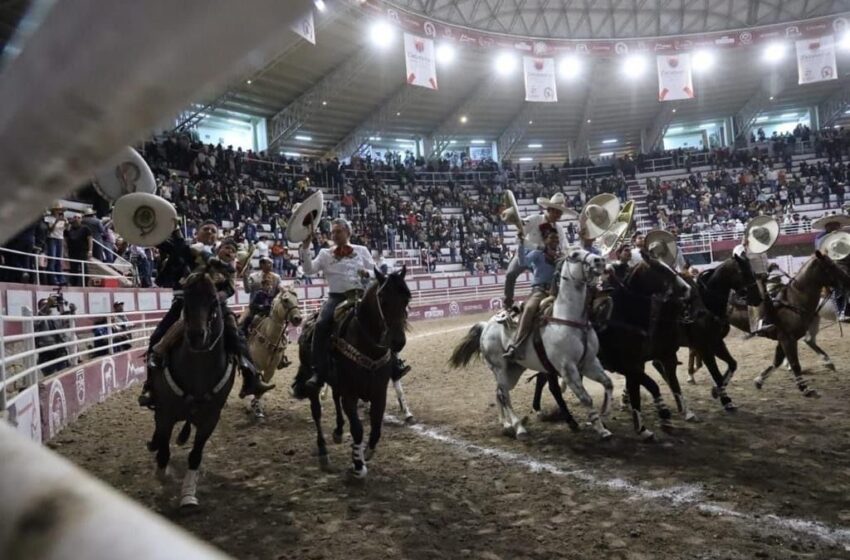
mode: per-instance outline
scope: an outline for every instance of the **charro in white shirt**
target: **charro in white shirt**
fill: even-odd
[[[524,245],[527,249],[532,250],[539,249],[545,245],[543,235],[540,229],[541,224],[548,223],[557,230],[559,237],[560,246],[564,251],[568,246],[566,234],[561,223],[557,222],[553,224],[547,221],[545,214],[541,213],[523,219],[523,231],[525,235]]]
[[[311,258],[311,252],[309,248],[300,247],[300,255],[303,269],[305,274],[314,274],[322,272],[329,287],[329,293],[343,293],[356,289],[364,289],[359,271],[365,271],[371,275],[375,265],[370,251],[364,246],[351,244],[352,252],[348,257],[337,257],[334,253],[335,249],[326,248],[321,250],[316,258]]]

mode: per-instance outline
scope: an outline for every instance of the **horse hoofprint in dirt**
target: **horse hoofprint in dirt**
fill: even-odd
[[[592,399],[582,384],[582,375],[603,384],[605,394],[601,414],[606,415],[611,402],[613,384],[597,359],[598,339],[588,320],[587,311],[588,287],[596,282],[604,270],[604,258],[579,249],[572,252],[562,265],[560,272],[559,291],[553,307],[552,319],[545,322],[540,333],[548,360],[556,368],[557,373],[589,412],[590,423],[603,439],[612,435],[603,424],[599,413],[593,410]],[[455,349],[450,359],[451,366],[457,368],[466,365],[476,355],[482,356],[495,375],[497,384],[496,396],[503,428],[520,438],[527,437],[525,418],[520,418],[514,411],[511,404],[510,393],[525,370],[548,371],[533,347],[533,336],[529,336],[520,349],[521,360],[508,361],[503,355],[513,336],[513,331],[494,317],[488,321],[476,324]]]

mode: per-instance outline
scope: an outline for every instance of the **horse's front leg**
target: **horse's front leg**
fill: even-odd
[[[365,457],[363,439],[363,427],[359,417],[358,408],[358,397],[351,395],[341,395],[341,404],[342,408],[349,420],[350,432],[352,439],[352,474],[355,478],[362,479],[366,477],[368,471]]]
[[[415,419],[408,405],[402,384],[401,379],[393,381],[393,385],[401,413],[406,424],[411,424],[415,423]]]
[[[323,433],[321,421],[322,411],[320,400],[317,396],[310,396],[310,402],[311,412],[317,432],[317,455],[321,469],[325,469],[329,467],[329,462],[327,446]]]
[[[561,367],[565,374],[564,379],[567,385],[579,400],[582,406],[586,408],[588,412],[588,421],[602,439],[607,439],[612,436],[611,432],[606,428],[602,422],[599,412],[594,409],[592,398],[583,386],[581,376],[575,364],[569,361],[562,362]]]
[[[365,457],[366,461],[370,461],[376,452],[376,447],[380,439],[381,435],[383,421],[386,404],[386,389],[379,392],[381,396],[372,401],[369,411],[370,417],[370,430],[368,446],[365,452]]]
[[[155,430],[151,441],[148,445],[148,449],[156,452],[156,476],[159,481],[163,483],[167,481],[169,474],[168,466],[170,459],[170,442],[174,427],[176,423],[174,419],[158,411],[163,407],[159,407],[155,416]]]
[[[209,438],[212,434],[220,418],[220,409],[209,412],[209,416],[198,422],[192,449],[189,454],[188,459],[188,469],[184,477],[181,492],[180,507],[196,507],[199,503],[196,494],[200,466],[205,445]]]
[[[345,424],[340,397],[338,390],[332,388],[331,390],[333,403],[334,403],[335,410],[336,426],[332,435],[334,443],[338,444],[342,443],[343,429]]]
[[[816,390],[808,386],[808,384],[802,376],[802,369],[799,362],[797,347],[797,341],[790,339],[781,339],[780,342],[790,365],[798,388],[804,396],[816,398],[820,396]]]

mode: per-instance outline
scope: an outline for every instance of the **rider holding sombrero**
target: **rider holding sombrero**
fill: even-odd
[[[309,224],[309,233],[303,240],[300,250],[302,266],[306,274],[314,274],[322,272],[327,283],[329,293],[319,312],[312,337],[311,353],[312,359],[312,375],[302,386],[294,385],[293,392],[298,399],[317,392],[328,379],[330,367],[330,343],[335,309],[347,299],[359,297],[363,292],[363,280],[371,276],[375,265],[370,251],[366,246],[350,244],[351,230],[349,223],[345,219],[339,218],[332,221],[331,236],[335,247],[321,249],[317,257],[313,258],[310,254],[315,221]],[[297,237],[296,231],[288,237]],[[399,361],[396,356],[396,367],[399,367]],[[400,367],[408,368],[400,363]]]
[[[748,260],[764,303],[757,310],[758,320],[755,327],[751,329],[753,334],[764,334],[775,324],[775,308],[767,287],[767,281],[770,264],[766,253],[773,245],[779,237],[780,229],[778,222],[770,216],[757,216],[748,223],[742,242],[733,249],[733,254],[740,257],[745,255]]]
[[[566,197],[561,193],[557,193],[549,199],[544,197],[537,198],[538,205],[545,209],[544,213],[539,214],[522,219],[518,216],[512,218],[517,221],[521,219],[522,229],[522,235],[520,242],[527,250],[531,251],[544,248],[546,239],[549,233],[554,231],[558,237],[560,250],[567,250],[567,238],[563,227],[558,221],[566,214],[568,218],[574,219],[578,216],[576,212],[566,207]],[[518,254],[511,259],[507,269],[504,290],[504,307],[509,308],[513,307],[516,282],[520,274],[529,268],[520,263]]]
[[[817,250],[823,251],[821,246],[825,237],[831,233],[839,231],[843,228],[850,226],[850,216],[842,214],[834,214],[836,215],[825,216],[813,222],[811,226],[813,230],[821,230],[815,237],[814,243]],[[846,291],[835,288],[833,292],[837,315],[839,321],[845,321],[846,295]]]
[[[183,330],[178,321],[182,315],[183,305],[181,282],[198,267],[215,266],[216,283],[225,313],[224,341],[228,353],[239,357],[240,367],[244,380],[241,396],[252,394],[259,396],[274,387],[260,380],[249,356],[247,345],[238,328],[235,317],[226,304],[226,300],[235,293],[235,269],[232,263],[238,250],[235,240],[229,238],[222,241],[214,257],[212,249],[219,231],[215,221],[209,220],[202,224],[195,236],[195,243],[189,244],[177,228],[168,240],[157,247],[165,259],[157,278],[157,284],[163,287],[170,287],[175,289],[171,307],[150,338],[148,353],[148,376],[138,401],[141,406],[151,407],[155,404],[150,379],[164,368],[163,360],[169,348],[178,341],[183,334]]]

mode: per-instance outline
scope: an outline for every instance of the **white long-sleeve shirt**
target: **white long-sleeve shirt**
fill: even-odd
[[[544,247],[544,239],[540,227],[542,224],[547,223],[545,214],[538,214],[533,216],[528,217],[523,220],[523,229],[525,236],[525,247],[530,250],[538,249]],[[558,231],[561,252],[566,251],[568,246],[566,234],[561,223],[550,224]]]
[[[314,274],[322,272],[329,287],[329,293],[342,293],[355,289],[362,289],[363,285],[359,274],[359,270],[366,270],[371,276],[375,265],[371,253],[365,246],[357,245],[351,245],[353,252],[348,257],[338,258],[334,255],[334,249],[325,248],[321,250],[316,258],[311,258],[311,252],[309,248],[300,247],[300,256],[305,274]]]

